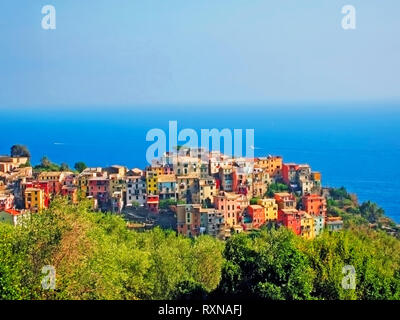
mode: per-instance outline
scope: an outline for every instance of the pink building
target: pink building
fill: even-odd
[[[169,164],[163,166],[163,174],[166,175],[170,175],[174,174],[173,167],[172,165],[167,165]]]
[[[248,170],[245,170],[248,168],[239,168],[235,167],[233,171],[233,176],[232,174],[233,180],[233,186],[232,188],[234,192],[241,194],[246,195],[251,192],[249,183],[248,182],[248,178],[250,174]]]
[[[238,224],[241,215],[243,211],[242,205],[243,195],[225,192],[220,192],[220,194],[214,197],[214,205],[216,209],[223,213],[225,222],[228,226],[232,227]]]
[[[91,177],[89,180],[89,196],[91,196],[96,199],[97,199],[99,207],[104,207],[102,206],[108,205],[107,204],[109,200],[109,180],[105,177]]]
[[[0,194],[0,210],[8,210],[13,208],[14,206],[14,195],[10,193],[11,194]]]

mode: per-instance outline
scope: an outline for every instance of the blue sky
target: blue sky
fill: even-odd
[[[60,106],[93,108],[97,106],[193,105],[213,105],[315,102],[322,101],[400,101],[400,22],[399,18],[400,4],[399,0],[301,0],[268,1],[220,0],[112,0],[81,1],[75,0],[2,0],[0,4],[0,108],[52,107]],[[55,5],[57,15],[57,29],[48,31],[41,29],[41,7],[47,4]],[[347,4],[353,4],[357,11],[357,30],[346,30],[341,29],[341,7]]]

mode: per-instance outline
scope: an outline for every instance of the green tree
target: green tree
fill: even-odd
[[[139,208],[140,204],[140,203],[136,201],[132,201],[132,207],[136,209]]]
[[[51,163],[47,156],[43,156],[41,159],[41,164],[40,164],[43,168],[47,168],[50,167]]]
[[[67,163],[61,163],[60,167],[60,171],[70,171],[70,169]]]
[[[173,199],[163,199],[165,200],[160,200],[159,205],[160,209],[167,209],[172,205],[176,205],[177,203],[177,201]]]
[[[222,279],[218,290],[223,294],[237,298],[290,299],[310,299],[312,289],[313,273],[308,264],[307,256],[300,251],[296,246],[297,237],[291,232],[285,228],[281,228],[277,230],[264,230],[251,236],[243,234],[236,235],[227,241],[224,253],[226,261],[222,275]]]
[[[76,162],[74,166],[74,169],[78,171],[80,173],[87,168],[87,165],[83,162]]]
[[[341,188],[331,188],[329,189],[329,193],[332,198],[332,199],[337,200],[343,200],[347,199],[351,200],[351,196],[350,195],[344,187],[339,187]]]
[[[202,285],[192,280],[186,280],[179,283],[178,284],[174,294],[174,299],[179,300],[205,300],[207,297],[207,292]]]
[[[371,299],[375,300],[386,299],[400,299],[398,274],[400,259],[399,247],[400,241],[382,232],[373,231],[366,227],[352,228],[341,232],[325,233],[313,241],[303,242],[302,250],[308,257],[315,274],[313,286],[313,297],[320,299]],[[341,284],[344,276],[343,271],[343,266],[352,266],[355,270],[356,289],[352,290],[343,288]]]
[[[250,205],[256,205],[257,204],[259,199],[261,198],[258,197],[254,197],[250,199]]]
[[[13,145],[11,148],[11,152],[10,150],[11,157],[26,157],[30,158],[31,156],[30,152],[26,146],[17,144],[18,145]]]
[[[367,219],[368,221],[372,223],[376,223],[378,220],[384,216],[384,210],[377,205],[377,204],[370,201],[369,201],[362,203],[360,207],[359,207],[361,215]]]

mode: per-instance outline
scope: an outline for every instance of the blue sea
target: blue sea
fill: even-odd
[[[1,108],[1,116],[0,154],[8,154],[12,144],[26,144],[31,151],[33,164],[38,163],[44,154],[57,163],[65,162],[73,166],[76,161],[83,161],[90,166],[104,166],[119,164],[131,167],[143,167],[147,165],[145,154],[151,142],[146,141],[146,133],[153,128],[162,128],[168,135],[168,121],[178,120],[178,131],[187,128],[193,128],[200,134],[200,129],[255,129],[255,156],[264,156],[270,154],[283,156],[285,162],[309,163],[314,170],[322,172],[322,179],[325,186],[346,187],[348,191],[356,193],[360,201],[372,200],[385,209],[386,214],[400,223],[400,130],[400,104],[387,103],[319,104],[314,103],[307,105],[247,106],[185,106],[133,107],[31,108],[27,109],[11,108]]]

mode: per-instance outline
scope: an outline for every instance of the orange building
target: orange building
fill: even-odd
[[[310,195],[306,195],[302,197],[302,204],[303,210],[305,210],[308,214],[315,215],[321,215],[326,216],[327,207],[326,200],[324,197],[318,195],[312,194]]]
[[[262,206],[258,205],[251,205],[249,206],[248,207],[248,213],[249,215],[252,219],[252,226],[255,228],[259,228],[266,223],[264,209]]]
[[[321,173],[316,171],[315,171],[313,172],[312,173],[312,179],[315,181],[321,181]]]
[[[266,170],[266,172],[271,176],[269,177],[281,176],[282,174],[282,165],[283,161],[281,156],[273,156],[269,155],[268,157],[264,157],[256,158],[255,161],[260,167]]]

